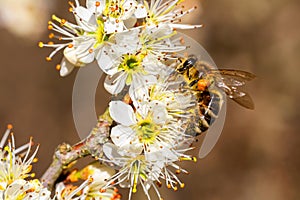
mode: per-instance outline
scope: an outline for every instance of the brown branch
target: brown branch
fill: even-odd
[[[43,175],[41,179],[44,186],[51,190],[52,190],[54,185],[56,181],[64,170],[64,169],[68,168],[71,164],[75,162],[81,158],[90,155],[96,159],[102,157],[103,153],[102,148],[103,144],[107,142],[108,140],[111,123],[109,120],[100,119],[96,126],[85,139],[76,144],[72,146],[68,144],[64,143],[58,146],[54,154],[52,163]]]

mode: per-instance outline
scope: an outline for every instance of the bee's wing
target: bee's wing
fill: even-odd
[[[246,108],[251,109],[253,110],[255,106],[253,101],[249,94],[237,88],[228,87],[231,89],[229,91],[225,91],[228,97],[233,100],[240,105]]]
[[[254,74],[247,72],[239,70],[223,69],[219,69],[221,70],[210,70],[209,74],[214,76],[216,81],[215,83],[217,87],[218,87],[224,90],[228,97],[236,102],[240,105],[246,108],[250,109],[254,109],[254,104],[252,99],[249,95],[249,94],[242,90],[240,87],[246,84],[247,81],[251,81],[252,80],[256,77]]]
[[[218,70],[210,70],[210,72],[209,73],[219,77],[225,85],[230,86],[234,86],[238,87],[244,85],[245,85],[246,82],[249,81],[253,80],[256,76],[253,74],[252,73],[240,70],[228,69],[220,69]]]

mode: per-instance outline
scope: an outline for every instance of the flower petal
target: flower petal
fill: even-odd
[[[133,29],[124,32],[118,33],[115,34],[116,45],[117,44],[115,49],[114,50],[119,52],[119,54],[132,53],[134,52],[132,51],[137,51],[140,47],[141,46],[139,43],[139,37],[140,29]],[[118,50],[119,45],[120,46],[125,47],[124,51],[122,51]],[[129,41],[131,42],[128,42]]]
[[[133,14],[135,10],[135,8],[137,4],[138,3],[134,0],[128,0],[126,1],[125,1],[123,5],[124,13],[122,17],[120,18],[123,20],[125,20],[131,17]]]
[[[61,69],[60,67],[60,76],[64,77],[65,76],[66,76],[71,73],[74,68],[74,65],[69,62],[66,58],[63,58],[60,65]]]
[[[127,151],[127,152],[133,154],[131,153],[137,154],[141,153],[143,149],[143,143],[140,143],[134,130],[126,126],[120,125],[116,125],[118,126],[113,127],[111,131],[111,138],[115,145],[119,147],[121,149]]]
[[[108,20],[104,22],[104,25],[106,34],[109,34],[117,32],[122,32],[124,29],[124,25],[123,21],[120,21],[116,22],[116,20],[112,19],[110,20]]]
[[[138,19],[147,17],[147,10],[144,4],[138,4],[136,9],[134,13],[135,17],[138,18]]]
[[[92,29],[91,28],[91,27],[89,23],[91,20],[93,16],[93,12],[92,12],[85,8],[81,6],[79,6],[74,9],[74,13],[76,13],[75,17],[77,24],[81,26],[85,31],[89,31],[90,32],[94,30]]]
[[[104,83],[104,88],[111,94],[119,94],[124,88],[126,82],[127,76],[127,74],[123,72],[119,72],[112,76],[107,76]]]
[[[118,55],[114,54],[111,49],[107,46],[104,46],[99,52],[96,57],[96,59],[100,68],[101,68],[103,72],[107,74],[112,76],[118,72],[118,70],[117,66],[119,62],[118,61]]]
[[[154,100],[149,103],[150,109],[152,112],[153,121],[158,124],[165,124],[168,118],[168,113],[166,109],[166,105],[160,101],[156,100]]]
[[[85,64],[79,61],[79,60],[76,53],[76,48],[73,47],[71,48],[68,47],[64,49],[64,56],[68,61],[69,62],[75,66],[80,67],[80,66],[84,66]]]
[[[121,125],[117,125],[111,129],[111,134],[110,136],[114,144],[118,147],[122,147],[124,145],[130,144],[135,138],[135,131],[129,127],[127,126]]]
[[[115,121],[125,126],[130,126],[136,124],[136,120],[134,112],[131,106],[121,101],[113,101],[109,103],[109,109],[110,115],[114,120]]]
[[[160,74],[163,69],[167,67],[161,62],[157,59],[157,57],[150,53],[150,54],[147,55],[143,60],[143,65],[145,69],[145,71],[146,71],[150,74],[155,75]]]
[[[105,4],[106,4],[105,0],[87,0],[86,2],[86,6],[90,11],[91,12],[95,12],[98,16],[98,14],[102,13],[105,8]],[[98,6],[96,6],[96,2],[99,2],[100,5]]]

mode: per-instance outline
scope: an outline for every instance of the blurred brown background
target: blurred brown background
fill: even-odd
[[[299,185],[300,181],[300,166],[299,103],[300,34],[300,2],[296,0],[251,0],[205,0],[201,1],[189,0],[185,3],[192,5],[197,4],[199,9],[186,18],[196,24],[203,23],[205,27],[197,31],[188,31],[184,32],[195,38],[205,47],[219,67],[234,67],[255,73],[258,77],[255,81],[251,82],[247,88],[255,101],[256,107],[255,111],[248,111],[231,102],[228,103],[227,119],[221,138],[209,156],[195,164],[186,164],[185,168],[192,174],[180,176],[186,184],[186,188],[176,192],[165,190],[161,193],[165,199],[218,200],[263,200],[267,199],[278,200],[286,199],[293,200],[300,199]],[[0,21],[1,60],[0,87],[0,129],[3,133],[7,123],[13,123],[18,145],[26,142],[30,136],[34,136],[34,141],[41,144],[38,157],[39,161],[34,167],[39,177],[50,163],[53,152],[57,145],[63,142],[74,143],[79,140],[74,127],[71,108],[72,88],[76,72],[65,78],[61,78],[55,70],[55,66],[61,58],[60,54],[50,63],[44,61],[51,49],[38,49],[37,44],[39,40],[47,41],[47,22],[53,12],[60,16],[72,16],[67,12],[68,6],[66,1],[52,1],[50,6],[46,0],[31,1],[35,3],[16,2],[26,9],[32,15],[29,21],[13,18],[21,13],[15,6],[8,6],[8,2],[12,3],[12,0],[0,0],[0,15],[5,11],[12,24],[9,26],[4,23],[3,15]],[[97,100],[97,110],[100,114],[109,100],[109,95],[103,96],[104,91],[99,90]],[[15,31],[20,26],[27,27],[32,25],[29,32]],[[142,194],[136,195],[136,199],[146,199]],[[40,4],[44,6],[36,8]]]

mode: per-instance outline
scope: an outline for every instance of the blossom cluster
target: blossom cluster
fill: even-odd
[[[35,158],[38,148],[30,155],[31,149],[33,144],[31,139],[27,144],[17,148],[16,149],[15,144],[14,135],[11,133],[12,125],[8,125],[6,130],[0,142],[0,200],[13,199],[21,199],[28,200],[26,199],[39,200],[46,200],[50,198],[50,191],[43,187],[39,180],[34,178],[34,173],[31,173],[32,163],[36,160]],[[10,134],[11,139],[7,141]],[[31,178],[31,181],[26,179]]]
[[[75,24],[53,15],[52,20],[48,22],[48,29],[54,32],[49,34],[49,39],[57,39],[60,43],[55,43],[51,41],[47,43],[40,42],[39,47],[49,47],[54,48],[53,52],[46,58],[49,62],[58,51],[63,50],[64,57],[61,62],[56,68],[60,71],[60,76],[66,76],[76,67],[82,67],[96,60],[99,66],[108,76],[105,82],[105,87],[111,94],[117,94],[123,89],[125,85],[136,85],[149,79],[152,80],[159,72],[165,61],[173,58],[174,53],[178,53],[186,48],[181,42],[180,38],[172,37],[177,34],[176,29],[192,29],[201,27],[201,25],[196,25],[180,24],[181,18],[195,9],[195,7],[186,10],[178,6],[183,0],[170,0],[166,1],[158,0],[145,1],[127,0],[86,0],[86,6],[81,6],[78,0],[75,0],[75,4],[70,2],[70,10],[74,15],[76,22]]]
[[[85,179],[85,187],[97,185],[99,191],[110,191],[114,185],[129,188],[129,198],[138,190],[139,184],[149,200],[149,189],[154,188],[159,199],[163,199],[157,187],[164,184],[175,191],[186,186],[177,176],[180,172],[189,173],[177,164],[178,161],[196,161],[195,157],[186,154],[190,149],[195,137],[185,133],[194,115],[197,104],[194,95],[191,91],[179,89],[181,82],[171,78],[176,72],[173,67],[178,65],[178,61],[184,56],[184,52],[187,48],[181,38],[176,36],[178,29],[192,29],[202,27],[198,25],[181,24],[181,18],[196,9],[195,7],[186,10],[180,5],[184,0],[151,0],[147,1],[127,0],[86,0],[86,6],[80,5],[79,1],[75,0],[75,3],[70,3],[70,10],[74,15],[76,23],[72,23],[55,15],[51,16],[53,20],[48,22],[48,29],[54,32],[49,34],[49,39],[58,39],[58,43],[50,42],[46,43],[40,42],[39,47],[49,47],[54,49],[46,59],[50,61],[57,52],[62,50],[64,56],[60,64],[56,67],[61,76],[66,76],[76,67],[84,67],[95,61],[107,76],[104,83],[104,87],[109,93],[122,99],[110,101],[108,110],[111,118],[115,123],[111,128],[109,137],[110,141],[103,145],[104,156],[98,159],[115,168],[117,172],[108,177],[100,184],[89,184],[91,177]],[[66,184],[60,184],[57,188],[65,188]],[[83,188],[79,187],[72,194]]]
[[[184,183],[179,180],[177,174],[181,172],[187,173],[188,172],[175,163],[182,160],[196,161],[196,158],[185,154],[188,150],[193,149],[190,146],[194,140],[193,136],[186,134],[186,129],[190,122],[195,107],[195,103],[191,94],[179,91],[173,88],[171,83],[154,83],[150,83],[134,90],[136,91],[129,94],[131,102],[117,101],[110,101],[109,108],[110,115],[117,125],[112,128],[110,136],[112,142],[104,144],[103,151],[107,159],[102,159],[113,164],[119,171],[107,181],[106,188],[113,183],[130,188],[129,199],[131,198],[131,194],[136,192],[139,183],[149,200],[150,198],[148,191],[152,186],[161,200],[161,196],[156,186],[165,183],[167,187],[176,190],[180,187],[184,187]],[[168,168],[174,168],[174,171]]]
[[[56,189],[55,196],[51,198],[51,192],[47,188],[43,186],[39,179],[34,178],[35,174],[31,172],[32,168],[32,163],[36,162],[36,155],[38,150],[38,146],[32,154],[31,152],[33,144],[32,139],[26,144],[16,148],[14,136],[12,132],[12,125],[8,125],[6,130],[0,141],[0,200],[59,200],[92,199],[115,200],[119,200],[120,196],[116,190],[112,188],[105,190],[100,190],[105,183],[105,179],[108,179],[113,174],[113,170],[100,164],[96,165],[88,165],[84,171],[84,176],[77,176],[83,180],[85,180],[78,186],[74,186],[71,184],[66,184],[62,182],[57,184]],[[74,178],[72,180],[74,183]]]

